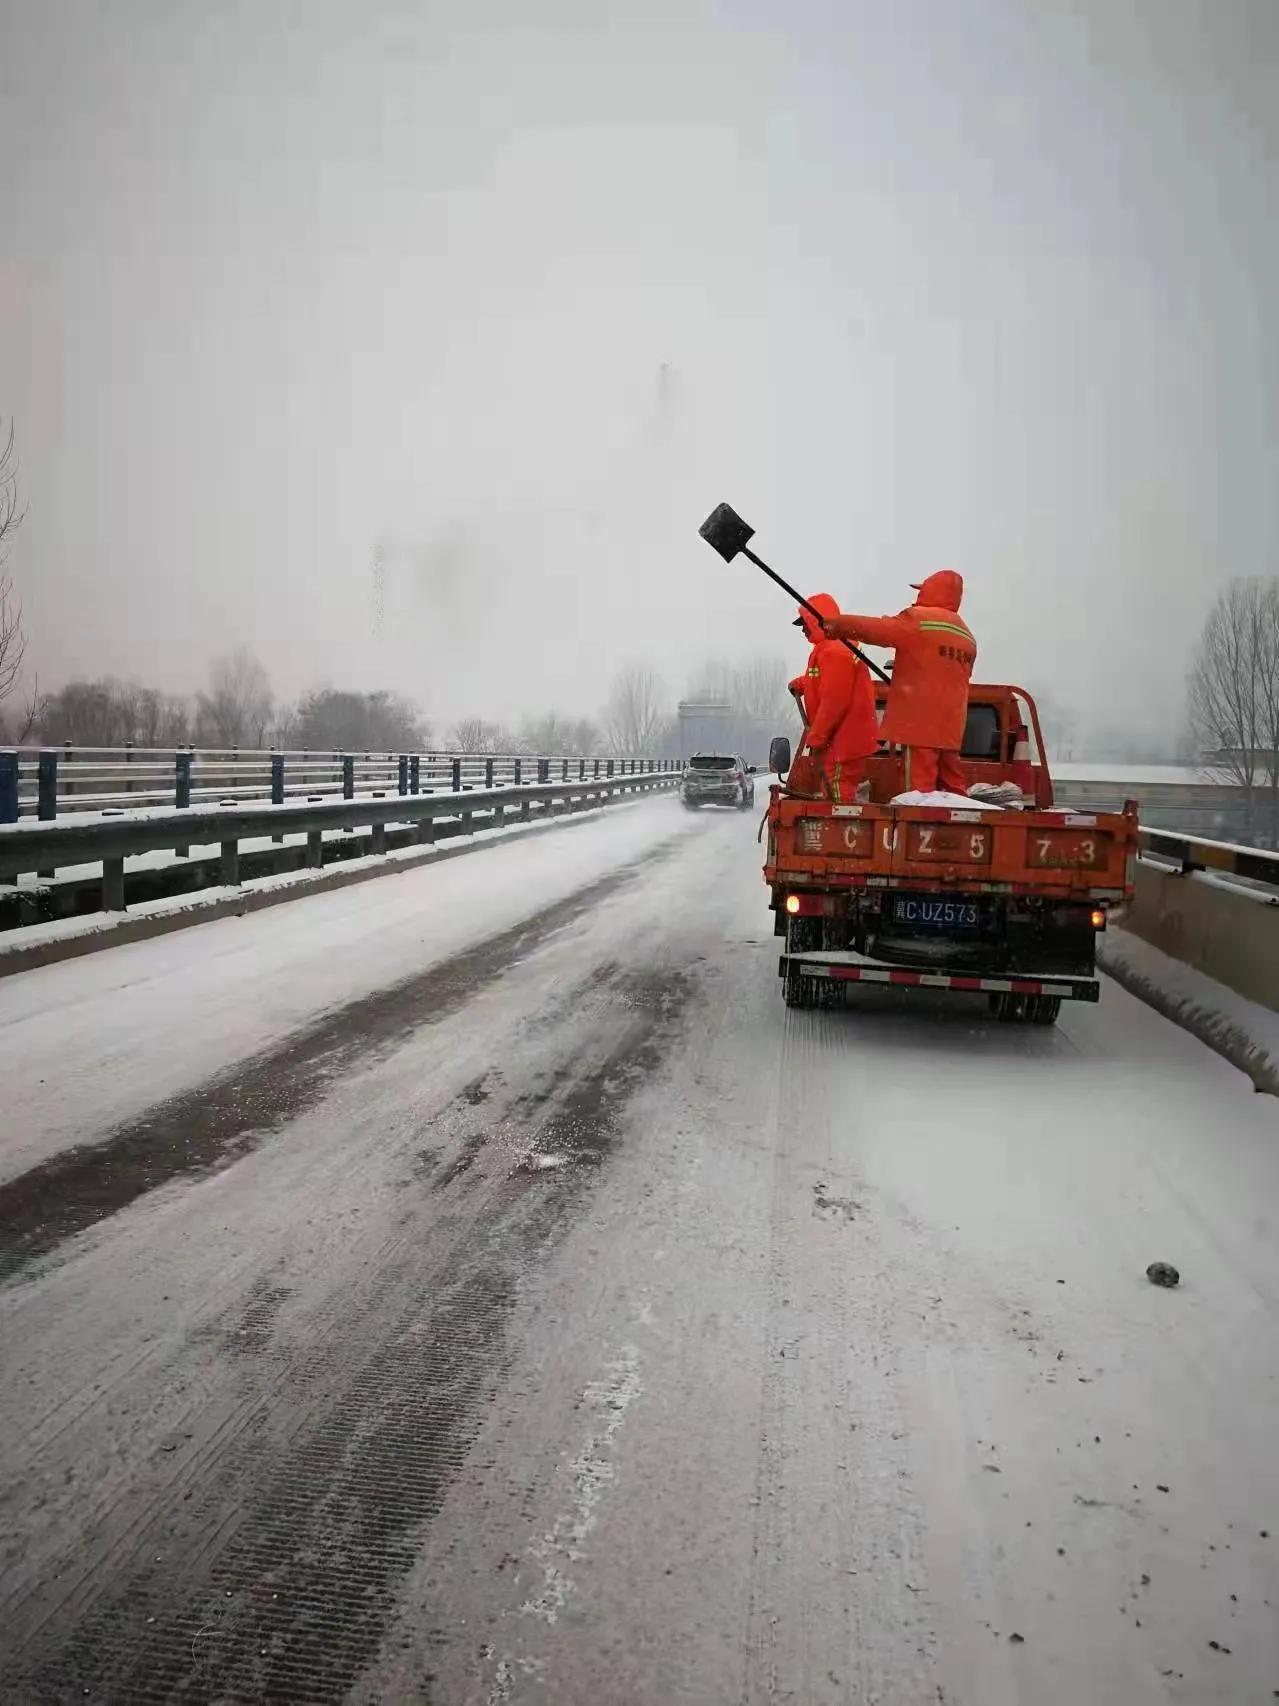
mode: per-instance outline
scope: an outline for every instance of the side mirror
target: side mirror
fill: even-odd
[[[757,768],[754,764],[747,766],[747,773],[753,777],[757,773]]]
[[[781,775],[788,772],[792,763],[791,744],[787,736],[778,736],[771,741],[769,752],[769,771]]]

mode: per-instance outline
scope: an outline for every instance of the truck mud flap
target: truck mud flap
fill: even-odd
[[[851,983],[855,982],[937,990],[1058,998],[1098,1003],[1100,994],[1099,980],[1062,977],[1029,978],[1023,977],[978,976],[970,974],[919,971],[881,966],[826,962],[804,955],[782,955],[779,961],[779,975],[785,977],[790,970],[803,977]]]

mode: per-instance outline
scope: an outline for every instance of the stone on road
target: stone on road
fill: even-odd
[[[982,1008],[858,991],[841,1012],[786,1012],[751,823],[658,800],[457,863],[7,980],[0,1015],[17,1116],[0,1141],[0,1698],[29,1702],[767,1703],[1242,1702],[1272,1697],[1279,1576],[1278,1116],[1242,1075],[1114,986],[1048,1031],[989,1024]],[[1132,1265],[1132,1248],[1176,1250],[1195,1279],[1172,1306]]]

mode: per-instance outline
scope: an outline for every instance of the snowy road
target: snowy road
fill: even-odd
[[[1279,1114],[1237,1071],[1114,986],[1049,1030],[991,1026],[980,1010],[867,993],[841,1014],[788,1014],[781,1003],[751,817],[686,814],[662,799],[446,865],[19,976],[0,984],[6,1110],[0,1150],[0,1700],[371,1702],[955,1706],[1265,1702],[1279,1695]],[[1147,1285],[1154,1258],[1182,1268],[1179,1292]]]

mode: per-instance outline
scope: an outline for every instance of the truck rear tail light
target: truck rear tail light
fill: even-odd
[[[787,894],[784,904],[784,910],[790,916],[835,916],[842,911],[840,897],[830,894],[800,892]]]
[[[1106,929],[1107,916],[1105,910],[1098,907],[1091,910],[1091,922],[1092,926],[1095,931],[1102,931]]]

